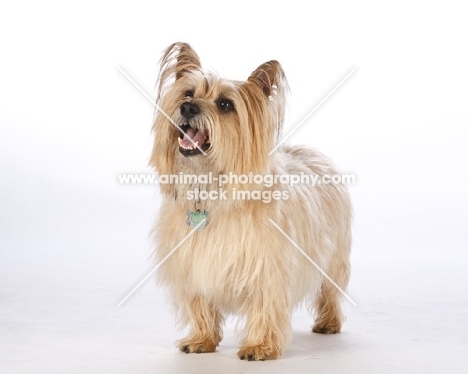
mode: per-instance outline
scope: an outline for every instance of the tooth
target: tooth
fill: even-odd
[[[178,140],[179,146],[181,144],[181,140],[183,140],[179,137],[178,136]]]

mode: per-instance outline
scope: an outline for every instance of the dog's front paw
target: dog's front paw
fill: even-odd
[[[263,345],[259,345],[255,346],[249,346],[243,347],[238,351],[238,356],[241,360],[256,361],[261,360],[263,361],[269,359],[275,359],[281,354],[278,350],[274,348],[270,348]]]
[[[189,353],[203,353],[214,352],[216,349],[217,344],[211,340],[207,339],[202,341],[198,340],[185,340],[179,343],[179,348],[182,352]]]

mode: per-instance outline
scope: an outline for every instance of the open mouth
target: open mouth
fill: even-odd
[[[178,140],[180,153],[186,156],[191,156],[203,153],[199,150],[202,149],[205,153],[209,148],[211,146],[207,130],[196,129],[187,124],[180,126],[180,128],[184,131],[180,133]]]

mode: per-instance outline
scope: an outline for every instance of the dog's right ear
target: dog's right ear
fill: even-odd
[[[196,70],[201,70],[201,65],[200,60],[197,54],[188,43],[177,42],[169,46],[165,51],[160,61],[160,70],[157,87],[158,87],[158,101],[165,86],[169,85],[172,79],[178,80],[188,72]]]
[[[185,73],[194,70],[201,70],[201,65],[200,60],[196,52],[192,49],[190,45],[186,43],[176,43],[172,46],[174,46],[178,49],[176,69],[176,80],[180,78]]]

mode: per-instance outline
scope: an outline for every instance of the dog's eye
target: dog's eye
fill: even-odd
[[[184,93],[184,97],[186,97],[193,98],[194,96],[194,90],[188,90]]]
[[[217,101],[217,105],[220,110],[224,112],[230,112],[234,110],[234,105],[232,101],[227,99],[220,99]]]

